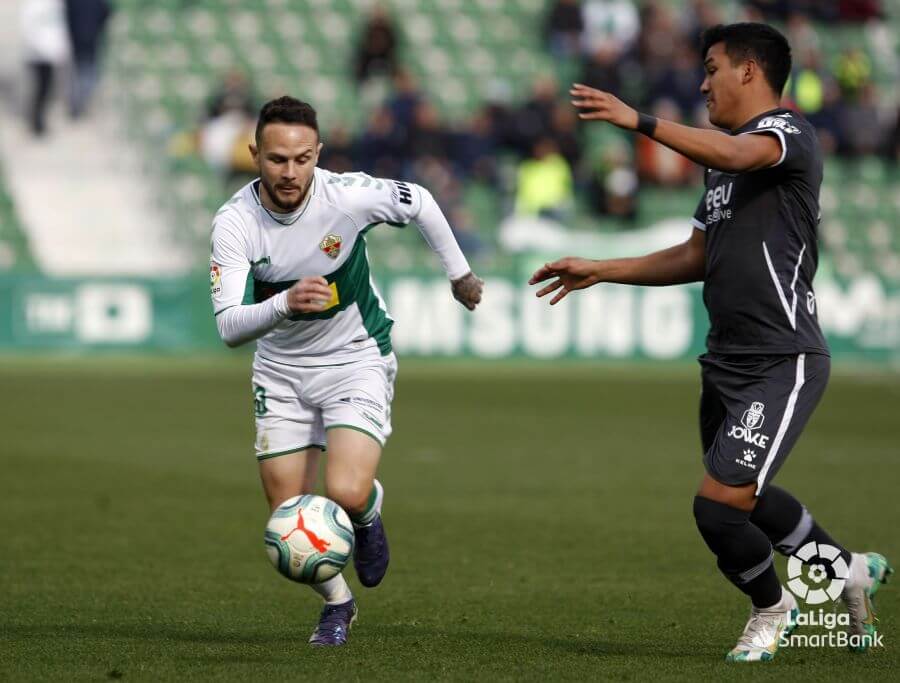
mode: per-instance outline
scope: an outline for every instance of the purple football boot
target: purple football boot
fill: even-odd
[[[357,616],[358,612],[355,601],[352,599],[347,602],[335,605],[326,604],[321,614],[319,622],[315,630],[309,639],[309,643],[314,646],[338,646],[346,644],[351,627]]]
[[[376,490],[376,518],[366,526],[355,527],[355,538],[354,565],[361,584],[366,587],[375,587],[381,582],[387,570],[389,562],[389,550],[386,536],[380,513],[383,501],[384,493],[382,485],[376,479],[374,483]]]

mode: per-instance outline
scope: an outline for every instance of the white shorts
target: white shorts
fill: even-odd
[[[397,368],[396,356],[391,355],[339,365],[319,367],[302,367],[283,364],[256,356],[253,365],[254,410],[256,422],[256,456],[261,460],[313,447],[326,448],[326,430],[337,427],[346,427],[366,433],[383,446],[391,433],[391,405]]]

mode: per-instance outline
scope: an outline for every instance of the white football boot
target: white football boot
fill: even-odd
[[[795,598],[789,591],[782,589],[782,599],[774,606],[764,609],[752,607],[750,617],[736,646],[726,656],[727,662],[762,662],[772,660],[777,652],[781,639],[790,635],[796,626],[799,609]]]

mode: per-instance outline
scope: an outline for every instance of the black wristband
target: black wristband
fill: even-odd
[[[637,131],[647,136],[652,138],[656,129],[658,121],[656,117],[639,112],[638,117]]]

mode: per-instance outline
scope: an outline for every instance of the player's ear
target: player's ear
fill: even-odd
[[[254,163],[259,168],[259,152],[258,148],[254,142],[248,144],[249,150]]]
[[[741,75],[741,80],[743,85],[748,83],[756,76],[759,69],[758,64],[752,60],[747,60],[742,64]]]

